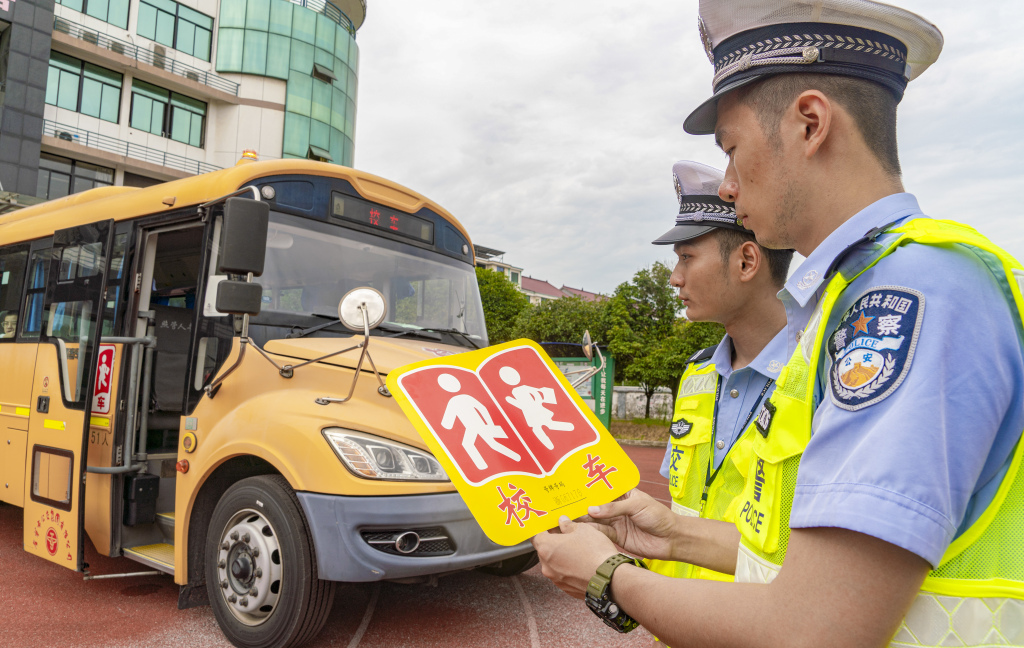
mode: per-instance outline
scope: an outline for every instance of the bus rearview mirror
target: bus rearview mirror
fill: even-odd
[[[217,311],[225,314],[246,315],[254,316],[260,314],[263,290],[261,284],[242,281],[225,280],[218,283],[217,287],[216,306]]]
[[[263,273],[265,261],[269,219],[269,205],[264,202],[247,198],[233,197],[227,199],[224,204],[223,220],[221,240],[221,251],[218,259],[217,274],[237,274],[246,275],[251,272],[255,276],[259,276]]]
[[[593,359],[593,348],[592,340],[588,329],[584,334],[582,344],[582,349],[583,353],[588,361]]]
[[[387,313],[387,305],[382,293],[370,287],[362,287],[351,290],[340,300],[338,311],[341,322],[349,329],[355,331],[363,331],[375,328],[383,322]]]

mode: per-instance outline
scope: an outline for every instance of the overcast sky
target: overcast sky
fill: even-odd
[[[681,129],[684,116],[710,94],[712,69],[697,38],[697,0],[620,2],[580,0],[498,2],[491,0],[368,0],[367,18],[357,37],[361,53],[355,167],[392,179],[435,200],[462,221],[475,243],[506,251],[505,261],[523,267],[525,275],[605,293],[654,260],[670,261],[670,251],[649,243],[671,226],[677,209],[670,168],[677,159],[695,159],[721,168],[726,161],[709,136],[689,136]],[[937,63],[910,85],[899,111],[899,140],[905,185],[931,217],[964,220],[1024,260],[1024,37],[1024,2],[1013,0],[967,3],[962,0],[903,0],[900,4],[937,24],[945,36],[945,48]]]

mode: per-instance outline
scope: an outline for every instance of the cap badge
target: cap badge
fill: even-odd
[[[673,178],[675,190],[677,196],[677,200],[681,205],[683,198],[683,190],[678,177],[673,173]]]
[[[698,27],[701,40],[706,54],[710,62],[714,64],[715,60],[712,42],[709,36],[703,20],[699,15],[698,20]]]

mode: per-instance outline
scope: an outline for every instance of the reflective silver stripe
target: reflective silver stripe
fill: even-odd
[[[942,596],[922,591],[917,597],[889,646],[900,648],[914,648],[948,646],[961,646],[971,648],[984,648],[1000,646],[1024,646],[1024,600],[1008,598],[987,598]]]
[[[691,517],[699,517],[699,513],[695,510],[684,506],[674,501],[673,500],[671,507],[672,512],[682,516]]]
[[[741,582],[767,584],[773,581],[778,574],[780,567],[773,564],[755,554],[741,542],[739,548],[735,574],[735,582]]]

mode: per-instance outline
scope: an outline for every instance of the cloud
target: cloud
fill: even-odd
[[[672,162],[690,158],[721,167],[725,160],[710,138],[686,135],[681,121],[710,91],[711,70],[696,34],[696,2],[609,3],[578,0],[505,3],[473,1],[370,0],[367,22],[358,34],[360,55],[356,166],[401,183],[436,200],[464,223],[476,243],[507,251],[505,261],[524,267],[526,275],[606,293],[654,260],[668,260],[671,251],[649,244],[670,226],[677,207],[670,177]],[[1024,258],[1024,229],[1015,200],[1024,188],[1022,102],[1024,95],[1024,46],[1013,30],[1024,21],[1024,3],[1002,0],[972,12],[960,1],[913,0],[901,4],[928,17],[945,31],[946,45],[939,62],[911,85],[899,111],[900,145],[907,189],[917,194],[928,215],[966,221]]]

